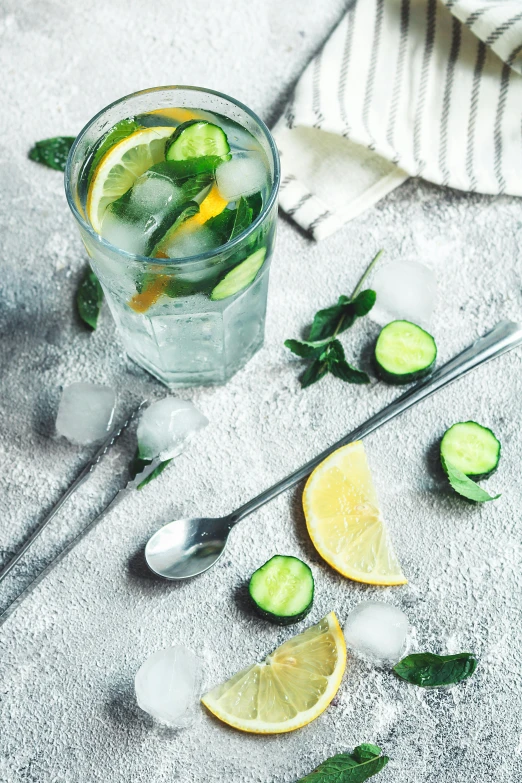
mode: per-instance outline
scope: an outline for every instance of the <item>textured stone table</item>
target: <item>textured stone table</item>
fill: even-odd
[[[299,335],[315,310],[349,291],[377,248],[384,247],[388,258],[418,257],[436,271],[440,296],[433,325],[442,362],[503,317],[520,317],[522,223],[519,200],[461,194],[410,180],[385,201],[318,246],[282,218],[272,274],[265,348],[224,388],[186,390],[212,422],[193,447],[145,491],[128,496],[34,590],[0,628],[0,783],[169,783],[174,782],[291,783],[327,756],[366,740],[379,743],[391,757],[381,783],[516,783],[522,779],[522,652],[521,437],[522,354],[511,353],[423,403],[367,440],[367,449],[379,494],[409,586],[376,590],[344,580],[319,560],[307,537],[300,505],[301,488],[274,501],[237,528],[221,565],[195,581],[178,585],[154,581],[144,569],[141,552],[147,537],[159,524],[181,515],[224,513],[300,464],[394,397],[396,390],[376,382],[369,388],[347,386],[330,377],[304,392],[298,384],[299,365],[282,346],[285,338]],[[297,76],[345,8],[341,0],[155,1],[73,3],[69,0],[2,0],[0,14],[1,115],[0,434],[0,551],[4,560],[73,478],[90,453],[54,439],[53,423],[61,386],[75,380],[103,382],[118,387],[120,416],[141,396],[161,397],[162,387],[126,360],[106,309],[98,332],[89,336],[74,316],[72,298],[86,259],[64,199],[62,177],[25,159],[32,141],[59,133],[75,134],[97,110],[123,94],[156,84],[195,83],[231,93],[273,122]],[[253,570],[275,552],[296,554],[312,564],[318,592],[310,622],[335,609],[341,620],[361,599],[380,597],[403,608],[417,629],[416,647],[438,652],[472,650],[481,657],[476,676],[466,684],[448,691],[422,691],[351,659],[335,705],[310,726],[292,735],[262,738],[229,731],[201,710],[193,728],[176,734],[154,725],[135,705],[133,675],[148,653],[173,642],[183,642],[204,657],[209,687],[268,652],[291,633],[255,619],[246,605],[244,585]],[[436,467],[435,441],[449,424],[470,417],[491,426],[503,443],[501,467],[488,486],[503,493],[499,501],[474,507],[450,494]],[[90,520],[121,479],[134,445],[129,435],[67,507],[0,591],[0,612],[81,526]],[[367,319],[343,340],[350,356],[364,364],[377,328]]]

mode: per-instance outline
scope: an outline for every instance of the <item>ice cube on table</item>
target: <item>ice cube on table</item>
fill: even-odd
[[[380,665],[393,665],[404,655],[408,638],[411,628],[407,617],[400,609],[388,603],[379,601],[363,601],[348,616],[344,628],[344,633],[347,646],[358,656]]]
[[[57,433],[73,443],[79,445],[85,445],[101,441],[107,436],[112,422],[116,400],[116,394],[112,388],[102,385],[83,382],[77,382],[66,386],[63,390],[56,420],[56,427]]]
[[[220,164],[216,170],[216,181],[219,191],[223,197],[229,201],[234,201],[242,196],[247,197],[263,189],[267,183],[267,167],[262,155],[255,152],[243,152],[234,154],[230,160]]]
[[[208,424],[208,419],[190,402],[169,396],[151,404],[142,414],[137,429],[137,435],[139,454],[142,459],[154,460],[159,459],[163,461],[174,457],[181,453],[197,432]]]
[[[139,707],[158,720],[175,728],[187,727],[193,722],[195,715],[195,707],[200,695],[202,683],[202,663],[190,649],[180,645],[176,645],[157,651],[148,657],[139,669],[135,677],[135,692]]]
[[[425,328],[429,328],[437,296],[437,285],[435,275],[432,270],[419,262],[411,260],[401,260],[378,266],[372,280],[371,287],[377,294],[376,302],[370,313],[371,319],[380,325],[384,326],[394,320],[406,320]]]

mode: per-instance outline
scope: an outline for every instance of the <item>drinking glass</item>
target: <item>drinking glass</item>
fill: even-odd
[[[246,363],[263,345],[270,263],[276,234],[277,198],[280,176],[279,158],[273,138],[262,120],[243,104],[221,93],[196,87],[171,86],[144,90],[122,98],[101,111],[82,130],[71,149],[65,173],[65,183],[67,199],[77,223],[93,269],[99,279],[128,356],[170,388],[204,384],[223,384]],[[94,150],[101,137],[120,120],[161,109],[172,107],[214,112],[236,122],[252,134],[264,151],[268,162],[270,185],[267,198],[259,215],[245,231],[225,245],[198,255],[179,259],[154,259],[129,253],[114,246],[93,230],[85,214],[88,173]],[[213,301],[209,294],[212,284],[261,244],[266,248],[265,260],[257,276],[246,288],[224,299]],[[161,296],[142,313],[130,306],[145,276],[161,276],[161,285],[176,295]]]

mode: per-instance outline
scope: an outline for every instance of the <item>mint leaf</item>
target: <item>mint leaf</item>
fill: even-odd
[[[304,389],[316,382],[326,375],[328,371],[327,362],[316,359],[308,367],[300,378],[301,385]]]
[[[382,770],[388,762],[390,758],[381,755],[381,749],[374,745],[368,744],[363,744],[354,749],[353,754],[338,754],[326,760],[315,770],[301,779],[296,783],[362,783]]]
[[[472,653],[461,653],[453,655],[441,656],[427,652],[409,655],[394,666],[393,670],[401,679],[421,687],[440,687],[458,683],[472,676],[477,666],[477,659]]]
[[[80,317],[92,330],[96,329],[99,314],[103,301],[103,290],[94,272],[88,268],[78,288],[76,298],[77,310]]]
[[[250,224],[252,221],[253,210],[249,207],[245,198],[241,197],[237,203],[236,214],[231,233],[229,238],[230,240],[242,233]]]
[[[309,342],[290,339],[285,341],[284,345],[295,354],[302,358],[312,358],[319,357],[324,351],[325,345],[329,345],[328,341]]]
[[[246,198],[248,205],[252,210],[252,220],[255,220],[261,212],[263,204],[262,196],[260,191],[259,191]]]
[[[370,383],[370,378],[367,373],[356,368],[351,365],[345,360],[333,362],[329,365],[329,371],[336,377],[348,383],[361,384],[366,384]]]
[[[89,172],[89,181],[101,160],[111,147],[133,133],[141,127],[136,120],[131,118],[127,118],[120,121],[102,138],[91,162]]]
[[[222,158],[218,156],[202,156],[178,161],[170,160],[166,161],[169,167],[172,171],[176,179],[181,180],[186,179],[201,173],[210,173],[214,174],[216,167],[222,162]]]
[[[310,341],[314,341],[326,339],[333,337],[341,320],[346,324],[345,328],[352,324],[347,323],[348,318],[345,310],[347,305],[339,303],[337,305],[318,311],[315,316],[310,330],[309,337]]]
[[[442,465],[446,473],[451,486],[457,493],[464,497],[475,502],[485,502],[495,500],[499,498],[500,494],[492,496],[485,490],[477,484],[455,466],[446,460],[441,456]]]
[[[373,307],[376,301],[376,292],[371,289],[367,289],[360,292],[352,301],[353,306],[356,317],[362,317],[369,313]]]
[[[341,362],[345,360],[345,353],[342,344],[336,339],[329,343],[328,348],[326,354],[328,361],[329,366],[335,362]]]
[[[320,379],[328,372],[346,382],[361,384],[366,384],[370,382],[369,376],[348,363],[345,358],[343,347],[336,337],[354,324],[357,318],[365,316],[374,306],[376,299],[376,292],[370,289],[360,290],[370,271],[377,262],[383,251],[379,251],[360,279],[350,298],[342,294],[335,305],[318,311],[314,317],[307,341],[285,340],[285,346],[294,353],[304,359],[314,359],[314,364],[307,369],[301,378],[302,387],[308,386]]]
[[[380,756],[382,752],[380,747],[373,744],[368,743],[364,743],[354,749],[352,756],[356,758],[359,763],[372,759],[372,758]]]
[[[143,489],[146,485],[159,476],[171,462],[173,458],[162,461],[146,459],[140,456],[139,447],[129,467],[129,477],[131,481],[141,474],[146,472],[146,474],[141,482],[137,485],[136,489],[139,490]],[[145,471],[152,466],[153,466],[151,470],[147,472]]]
[[[136,488],[138,490],[142,489],[149,483],[154,479],[157,478],[170,463],[173,459],[168,459],[161,462],[138,484]]]
[[[71,147],[76,137],[64,136],[59,136],[37,142],[29,152],[28,157],[32,160],[47,166],[55,170],[64,171],[68,155]]]

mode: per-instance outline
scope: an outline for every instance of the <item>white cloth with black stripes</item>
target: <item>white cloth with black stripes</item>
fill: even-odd
[[[300,79],[286,110],[273,131],[283,162],[280,204],[284,211],[317,239],[323,239],[383,197],[410,176],[418,176],[438,184],[480,193],[522,195],[522,0],[356,0]]]

